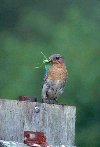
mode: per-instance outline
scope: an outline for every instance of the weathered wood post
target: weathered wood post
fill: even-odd
[[[33,138],[37,136],[35,136],[36,134],[34,133],[43,133],[46,139],[46,143],[49,145],[54,146],[59,146],[64,145],[67,147],[67,145],[69,145],[68,147],[73,147],[75,143],[75,117],[76,109],[74,106],[58,105],[53,104],[49,104],[34,102],[29,102],[25,101],[25,102],[14,100],[0,100],[0,140],[13,141],[14,141],[22,143],[26,139],[23,137],[29,138],[33,137]],[[32,133],[31,136],[31,137],[27,135],[27,133],[29,133],[33,132],[34,132],[32,137]],[[26,136],[25,135],[26,132]]]

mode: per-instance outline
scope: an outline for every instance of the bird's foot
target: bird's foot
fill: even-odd
[[[58,103],[57,99],[42,99],[43,104],[44,103],[51,104],[58,104]]]

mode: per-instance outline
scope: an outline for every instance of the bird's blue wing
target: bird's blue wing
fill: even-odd
[[[44,84],[45,83],[48,76],[48,72],[51,67],[51,64],[49,63],[48,62],[45,66],[45,73],[42,83],[42,89]]]

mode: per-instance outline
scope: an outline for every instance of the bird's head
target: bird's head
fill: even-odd
[[[54,54],[49,57],[49,59],[47,59],[47,58],[41,51],[41,53],[44,57],[45,58],[42,63],[39,67],[35,67],[35,68],[39,68],[42,67],[43,64],[47,65],[45,66],[55,64],[57,65],[58,64],[63,64],[64,62],[64,57],[62,55],[58,54]]]
[[[53,64],[63,64],[64,62],[64,57],[62,55],[58,54],[54,54],[49,57],[49,62],[51,62]]]

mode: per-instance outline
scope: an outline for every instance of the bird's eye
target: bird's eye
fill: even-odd
[[[59,58],[60,57],[56,57],[57,61]]]

